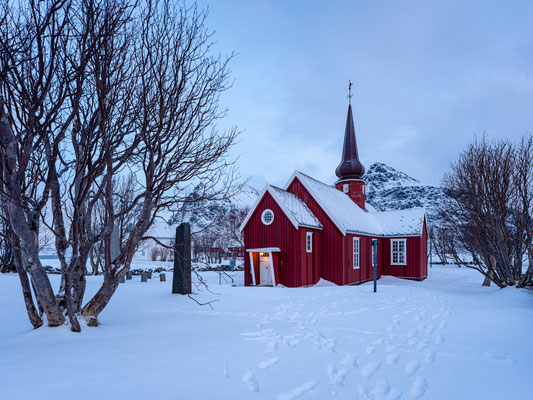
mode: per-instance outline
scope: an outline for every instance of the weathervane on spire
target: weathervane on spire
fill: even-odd
[[[349,100],[349,104],[351,105],[351,100],[352,96],[353,96],[351,92],[353,84],[350,79],[349,81],[349,92],[348,96],[347,96]]]

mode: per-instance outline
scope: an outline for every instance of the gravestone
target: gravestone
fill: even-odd
[[[142,274],[141,272],[141,282],[147,282],[147,275],[144,271]]]
[[[126,274],[126,278],[127,280],[131,280],[133,275],[132,271],[128,271]]]
[[[110,253],[111,261],[114,261],[120,254],[120,238],[119,233],[120,235],[119,229],[115,223],[110,239]]]
[[[191,275],[191,244],[190,223],[181,223],[176,230],[176,237],[174,253],[174,260],[173,279],[172,294],[192,294]]]
[[[165,273],[160,273],[159,278],[160,276],[160,282],[166,282],[166,277]]]
[[[148,279],[152,279],[152,272],[150,269],[148,272],[147,270],[147,275]]]

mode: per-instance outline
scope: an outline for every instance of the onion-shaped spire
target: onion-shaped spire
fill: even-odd
[[[359,179],[365,174],[365,169],[359,159],[355,133],[351,104],[349,104],[348,111],[342,156],[341,162],[335,171],[339,180],[350,179]]]

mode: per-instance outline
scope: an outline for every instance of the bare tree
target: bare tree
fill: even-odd
[[[443,221],[440,231],[449,237],[447,243],[454,259],[459,264],[475,269],[485,276],[484,286],[492,282],[501,287],[518,284],[520,287],[531,283],[531,218],[533,162],[533,146],[531,136],[527,136],[519,145],[514,145],[508,141],[502,140],[489,142],[484,138],[473,142],[452,166],[452,172],[446,175],[444,181],[447,199],[441,207],[440,214]],[[527,273],[523,273],[523,257],[529,254],[529,267]],[[470,260],[465,260],[466,254]]]
[[[2,2],[3,16],[0,25],[0,143],[2,178],[1,193],[5,203],[5,211],[16,239],[20,246],[22,268],[30,274],[37,301],[46,314],[49,326],[61,325],[65,319],[56,301],[52,288],[38,257],[39,229],[41,213],[48,201],[52,172],[49,166],[55,163],[56,151],[45,158],[45,147],[61,141],[74,116],[74,111],[67,112],[65,108],[66,103],[76,106],[80,96],[71,85],[82,76],[82,60],[77,57],[67,57],[65,51],[73,34],[70,23],[72,16],[71,2],[66,0],[20,3],[12,10],[8,2]]]
[[[232,161],[226,157],[237,135],[235,128],[219,133],[215,123],[227,113],[219,107],[219,94],[229,87],[228,59],[212,55],[211,35],[205,27],[206,12],[181,4],[174,6],[169,1],[113,2],[105,0],[49,0],[25,4],[14,1],[12,10],[4,0],[0,21],[0,193],[12,238],[15,260],[26,298],[31,299],[31,290],[26,292],[25,273],[29,273],[38,306],[44,310],[50,327],[64,323],[63,306],[74,331],[80,330],[76,315],[80,312],[87,317],[97,317],[107,304],[118,286],[118,280],[130,267],[132,258],[141,241],[149,239],[147,232],[158,214],[185,201],[192,188],[200,185],[204,190],[196,200],[227,198],[235,174]],[[38,256],[39,231],[43,222],[53,234],[62,272],[61,288],[56,298]],[[93,270],[102,269],[105,283],[82,310],[87,264],[90,253]],[[112,251],[112,233],[119,231],[120,250],[118,255]],[[39,326],[40,318],[28,305],[28,313],[35,327]],[[47,205],[51,207],[51,222],[44,216]]]
[[[130,168],[136,171],[139,189],[131,204],[131,208],[139,206],[139,214],[124,242],[119,256],[113,260],[109,257],[107,249],[104,266],[104,283],[97,293],[83,308],[82,315],[89,317],[97,317],[107,304],[118,286],[118,278],[129,269],[135,251],[141,241],[150,238],[146,233],[161,210],[169,209],[186,200],[190,188],[201,183],[204,190],[198,201],[208,198],[213,199],[226,197],[234,178],[231,161],[227,160],[226,156],[237,135],[235,128],[225,132],[217,132],[215,122],[226,115],[226,111],[219,108],[219,94],[229,87],[227,65],[229,60],[211,56],[211,36],[205,28],[206,13],[195,6],[188,8],[182,4],[176,8],[168,2],[148,2],[140,17],[139,38],[134,56],[138,79],[134,102],[138,107],[135,117],[136,126],[135,137],[138,141],[138,150],[129,160]],[[110,225],[115,223],[116,213],[112,200],[112,194],[107,191],[107,220]],[[116,172],[113,165],[108,165],[105,178],[109,180]]]

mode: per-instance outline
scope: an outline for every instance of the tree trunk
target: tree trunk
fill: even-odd
[[[68,271],[65,275],[65,280],[66,284],[65,289],[65,296],[67,312],[71,326],[71,330],[74,332],[81,332],[81,328],[77,319],[76,313],[74,307],[72,297],[72,292],[71,275]]]
[[[15,264],[17,271],[21,284],[24,300],[26,308],[30,322],[33,326],[36,329],[42,326],[43,322],[36,308],[34,303],[29,280],[26,271],[22,267],[22,259],[20,249],[14,246],[13,245],[14,257]]]
[[[48,326],[52,327],[61,325],[66,321],[56,301],[53,290],[47,275],[39,261],[37,259],[37,262],[33,261],[26,267],[31,276],[34,290],[38,299],[39,303],[43,309],[48,321]],[[36,260],[33,257],[32,260]]]
[[[116,290],[118,286],[118,280],[113,277],[108,273],[104,273],[104,281],[102,285],[98,291],[94,296],[82,309],[81,314],[86,317],[92,317],[97,318],[101,311],[106,307]]]

